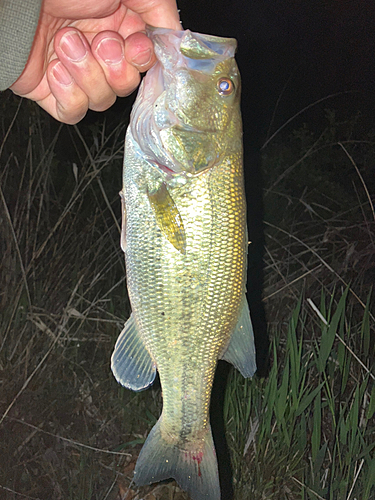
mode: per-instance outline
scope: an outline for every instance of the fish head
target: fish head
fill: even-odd
[[[225,154],[228,147],[233,147],[233,141],[241,141],[240,95],[240,76],[234,57],[237,43],[235,39],[193,33],[188,30],[178,31],[156,28],[148,28],[148,34],[153,42],[157,61],[144,78],[132,113],[132,134],[144,156],[154,166],[168,176],[181,175],[189,176],[197,175],[219,163]]]

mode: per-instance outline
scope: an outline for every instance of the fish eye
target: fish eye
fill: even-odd
[[[234,84],[231,79],[226,77],[223,77],[218,80],[217,84],[217,88],[220,95],[226,96],[232,94],[234,90]]]

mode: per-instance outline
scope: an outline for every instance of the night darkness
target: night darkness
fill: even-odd
[[[323,1],[299,0],[247,0],[230,2],[221,0],[200,0],[199,5],[187,0],[180,0],[178,4],[182,23],[185,29],[214,35],[235,37],[238,42],[237,60],[242,78],[242,110],[244,126],[245,178],[248,209],[249,253],[247,292],[253,322],[257,352],[258,376],[266,376],[268,369],[268,342],[265,312],[262,302],[264,238],[263,227],[262,180],[260,151],[272,120],[272,133],[287,120],[304,108],[318,100],[333,95],[324,102],[323,107],[331,107],[349,115],[359,110],[375,109],[375,4],[372,0],[356,1],[327,0]],[[230,499],[233,495],[229,453],[225,443],[222,410],[225,384],[229,366],[224,363],[219,363],[212,395],[211,420],[218,457],[222,494],[223,498]],[[295,128],[304,121],[308,122],[310,127],[318,126],[322,115],[317,105],[292,123]]]

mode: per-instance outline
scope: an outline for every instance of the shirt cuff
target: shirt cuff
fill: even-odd
[[[23,71],[27,62],[37,27],[39,18],[42,0],[0,0],[0,90],[4,90],[11,86],[19,77]]]

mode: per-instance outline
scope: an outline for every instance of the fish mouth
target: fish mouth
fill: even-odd
[[[195,79],[203,85],[219,62],[233,56],[236,48],[236,42],[232,39],[224,39],[188,32],[177,32],[164,29],[152,28],[147,32],[153,43],[158,61],[148,72],[141,85],[136,103],[132,110],[131,128],[132,134],[139,147],[139,153],[165,176],[197,176],[219,162],[219,143],[224,131],[222,126],[214,120],[203,120],[199,114],[199,101],[192,99],[188,91],[183,90]]]
[[[182,54],[190,60],[194,67],[194,62],[198,63],[208,61],[215,59],[224,59],[230,57],[234,57],[237,47],[237,41],[233,38],[226,38],[198,33],[187,30],[179,30],[175,31],[164,28],[160,28],[147,25],[146,32],[149,38],[153,41],[157,58],[166,63],[170,62],[172,67],[175,60]],[[169,50],[165,50],[167,46]],[[171,59],[171,52],[173,55]]]

